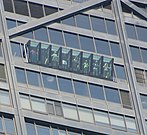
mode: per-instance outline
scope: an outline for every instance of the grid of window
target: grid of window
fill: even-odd
[[[77,105],[73,105],[59,102],[47,99],[26,95],[20,94],[20,100],[22,108],[25,109],[31,110],[35,112],[38,112],[46,114],[54,115],[66,118],[67,119],[78,121],[80,121],[97,124],[100,125],[111,125],[111,127],[117,129],[130,130],[130,129],[135,132],[137,131],[136,125],[134,128],[135,120],[133,117],[125,116],[117,114],[114,114],[110,112],[109,113],[107,112],[102,111],[93,109],[91,108],[85,108]],[[131,125],[128,127],[125,126],[125,121],[126,123],[129,122],[125,119],[128,119],[129,117],[132,121]],[[134,126],[131,126],[132,125]]]
[[[28,82],[28,78],[26,78],[26,75],[28,71],[20,68],[15,68],[17,80],[19,84],[20,83],[26,84],[27,81],[30,86],[31,85],[39,87],[37,86],[44,86],[45,90],[48,91],[53,90],[57,91],[59,90],[62,92],[72,93],[80,96],[91,97],[92,99],[105,100],[109,102],[117,103],[118,104],[123,104],[121,105],[125,108],[132,108],[130,96],[128,91],[120,90],[114,88],[106,87],[101,85],[95,84],[90,83],[77,80],[70,79],[68,78],[64,78],[60,76],[50,75],[52,74],[47,74],[36,72],[36,74],[35,75],[33,70],[33,72],[29,70],[30,75],[30,81],[31,82]],[[41,80],[43,80],[43,84],[41,84]],[[31,74],[32,75],[34,76],[31,77]],[[33,79],[31,79],[31,78],[35,78]],[[36,80],[35,82],[33,81]],[[66,84],[66,88],[65,86]],[[106,96],[106,100],[105,98]],[[115,97],[117,98],[114,98]]]
[[[34,32],[35,39],[41,41],[54,43],[53,44],[60,46],[64,46],[72,48],[79,49],[91,52],[93,52],[97,53],[111,56],[119,58],[123,58],[122,57],[121,49],[119,43],[115,42],[107,41],[109,40],[95,39],[97,38],[93,39],[92,37],[88,37],[83,35],[80,35],[63,31],[63,33],[61,30],[49,29],[48,30],[45,28],[41,28],[32,32],[27,33],[21,36],[23,36],[29,38],[33,38],[33,34]],[[49,40],[47,34],[48,35],[50,36]],[[58,40],[55,39],[59,38],[58,39]],[[96,50],[94,49],[95,47],[96,49]],[[65,40],[65,44],[64,42]]]
[[[0,114],[0,133],[12,135],[16,135],[16,131],[15,127],[14,118],[12,116]]]
[[[139,40],[146,42],[147,42],[147,37],[146,39],[147,32],[147,28],[145,27],[135,25],[131,24],[127,24],[126,22],[125,27],[126,25],[126,30],[128,38]]]
[[[69,127],[67,128],[68,127],[64,127],[60,128],[62,127],[57,125],[55,126],[54,124],[41,121],[35,120],[33,120],[26,118],[26,122],[25,122],[27,133],[27,135],[97,135],[95,134],[102,135],[106,135],[104,134],[99,133],[95,133],[88,131],[84,131],[83,129],[81,130],[82,129],[77,129]]]
[[[26,1],[14,0],[3,0],[4,5],[4,9],[5,11],[14,13],[22,15],[29,16],[37,18],[40,18],[46,15],[48,15],[52,14],[56,12],[58,12],[58,8],[52,7],[45,5],[43,5],[39,4]],[[13,6],[14,4],[14,8]]]

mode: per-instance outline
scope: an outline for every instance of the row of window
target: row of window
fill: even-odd
[[[69,128],[65,127],[56,125],[45,122],[40,121],[36,120],[38,121],[27,119],[26,121],[26,125],[27,135],[104,135],[106,134],[96,133],[91,132],[87,131],[85,131],[82,129],[83,130],[79,129],[76,129],[68,127]]]
[[[134,69],[135,71],[136,79],[139,84],[146,84],[147,82],[147,71],[142,69],[138,69],[136,68]]]
[[[80,74],[82,74],[95,77],[111,80],[113,81],[113,60],[114,59],[101,56],[83,52],[82,51],[78,51],[71,49],[48,44],[40,43],[32,41],[29,41],[27,44],[26,48],[28,61],[30,63],[48,67],[54,68],[70,72],[74,72]]]
[[[41,41],[50,42],[54,44],[60,45],[83,50],[87,51],[94,52],[107,55],[116,57],[120,58],[122,57],[121,50],[119,43],[115,42],[108,41],[106,40],[98,39],[90,37],[89,37],[82,35],[71,33],[59,30],[51,29],[41,28],[29,33],[27,33],[24,35],[22,36],[29,38]],[[34,34],[34,38],[33,36]]]
[[[20,83],[26,84],[28,83],[30,85],[44,87],[46,91],[50,90],[65,92],[82,96],[89,97],[95,99],[106,100],[106,101],[115,103],[122,104],[123,107],[128,108],[132,108],[131,105],[129,92],[121,90],[115,89],[117,88],[104,87],[100,85],[96,84],[89,83],[85,82],[62,77],[49,74],[47,74],[36,72],[30,70],[26,70],[18,68],[15,69],[16,73],[17,81]],[[42,83],[43,81],[43,85]]]
[[[115,114],[89,108],[85,108],[83,107],[59,102],[55,101],[52,101],[47,99],[43,99],[36,97],[25,95],[20,95],[20,99],[22,108],[43,113],[48,114],[64,117],[64,118],[72,120],[80,121],[102,125],[110,126],[110,124],[112,128],[125,130],[130,131],[134,131],[136,132],[137,130],[135,122],[135,119],[132,117]]]
[[[133,60],[136,61],[140,62],[147,63],[147,58],[146,60],[147,56],[147,49],[138,47],[130,46],[131,55]]]
[[[3,133],[9,135],[7,134],[16,135],[16,131],[15,127],[14,118],[12,116],[8,116],[6,115],[0,114],[0,134]]]
[[[54,14],[52,13],[58,12],[58,8],[56,8],[45,5],[38,4],[26,1],[16,0],[3,0],[4,8],[4,10],[10,12],[22,15],[34,17],[36,18],[40,18],[47,15]]]
[[[147,42],[147,37],[146,39],[147,32],[147,28],[145,27],[138,26],[133,24],[128,24],[126,23],[125,25],[128,38],[139,40]]]
[[[117,35],[116,28],[116,26],[115,21],[103,18],[92,16],[84,14],[79,14],[65,19],[63,20],[62,21],[63,24],[71,25],[72,26],[76,26],[82,28],[91,30],[101,32],[110,34],[115,35]]]

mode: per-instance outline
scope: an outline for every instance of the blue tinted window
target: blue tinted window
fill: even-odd
[[[72,83],[71,79],[64,78],[58,77],[59,87],[61,91],[68,92],[69,93],[73,93],[73,90]]]
[[[76,15],[77,28],[78,27],[88,29],[90,29],[90,25],[89,16],[80,14],[78,15]]]
[[[50,135],[50,133],[49,128],[43,127],[39,126],[41,127],[37,126],[37,131],[38,135]]]
[[[20,44],[18,43],[11,42],[11,47],[13,56],[21,57],[21,55]]]
[[[2,122],[2,118],[0,116],[0,132],[4,131],[3,130]]]
[[[29,69],[27,72],[28,84],[36,86],[41,86],[41,82],[40,75],[38,72],[29,71]]]
[[[58,129],[53,128],[52,131],[52,135],[59,135],[58,130]]]
[[[37,135],[35,133],[35,129],[34,124],[26,123],[27,135]]]
[[[117,34],[116,30],[116,26],[114,21],[110,20],[106,20],[107,30],[108,34],[111,34],[116,35]]]
[[[10,134],[14,134],[14,127],[13,120],[12,119],[4,118],[6,130],[6,133]]]
[[[62,21],[64,25],[65,24],[70,25],[72,26],[75,26],[75,22],[74,17],[71,17],[67,18]]]
[[[106,29],[105,25],[104,20],[103,18],[93,17],[91,17],[91,21],[93,30],[96,31],[102,32],[106,33]]]
[[[140,95],[143,108],[146,109],[147,109],[147,96],[143,95]]]
[[[113,102],[116,103],[120,103],[119,91],[116,89],[105,87],[105,92],[107,101]]]
[[[56,77],[52,75],[42,74],[43,82],[45,88],[47,88],[51,89],[58,90],[57,85]]]
[[[62,32],[57,30],[49,29],[50,39],[52,44],[53,43],[59,45],[63,45],[64,44],[63,39]]]
[[[115,67],[117,78],[122,79],[126,79],[125,71],[123,66],[117,65],[115,65]]]
[[[138,47],[132,47],[131,45],[130,49],[132,58],[134,61],[138,61],[141,62],[141,58],[140,51]]]
[[[80,35],[80,39],[81,47],[82,49],[88,51],[95,52],[94,49],[93,39],[89,37],[81,36]]]
[[[48,42],[48,40],[47,29],[45,28],[42,28],[38,29],[34,31],[36,41],[37,40]]]
[[[16,21],[15,20],[7,19],[6,22],[7,20],[7,25],[8,29],[10,29],[16,27]]]
[[[29,32],[28,32],[22,35],[24,37],[28,38],[33,39],[33,32],[31,31]]]
[[[111,52],[112,52],[112,56],[121,58],[122,56],[121,57],[120,45],[119,44],[114,42],[110,42]]]
[[[97,52],[103,54],[110,55],[110,50],[109,46],[108,41],[96,39],[95,41],[96,45]]]
[[[126,30],[128,38],[136,39],[136,34],[134,25],[128,24],[126,24]]]
[[[87,84],[83,82],[78,81],[74,81],[74,83],[75,93],[82,96],[89,96],[88,91]]]
[[[26,80],[25,71],[24,69],[16,68],[15,69],[17,79],[17,83],[18,82],[26,84]]]
[[[80,47],[79,46],[78,35],[70,33],[66,33],[66,31],[64,34],[65,38],[66,46],[79,49]]]
[[[143,27],[136,26],[138,37],[138,39],[143,41],[147,41],[147,36],[146,38],[147,32],[147,28]]]
[[[91,84],[89,84],[90,93],[92,98],[99,99],[100,99],[104,100],[104,96],[103,87],[99,85]]]
[[[145,63],[147,63],[147,49],[145,49],[141,48],[141,52],[144,64]]]

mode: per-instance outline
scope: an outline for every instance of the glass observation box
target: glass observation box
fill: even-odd
[[[113,80],[113,66],[114,60],[111,58],[106,57],[97,55],[96,54],[88,53],[74,49],[69,48],[65,47],[62,47],[58,45],[52,44],[51,43],[49,44],[40,43],[33,41],[29,41],[25,46],[25,53],[28,63],[36,64],[39,65],[51,68],[53,68],[70,72],[72,72],[89,76],[98,77],[96,78],[101,78],[109,80]]]

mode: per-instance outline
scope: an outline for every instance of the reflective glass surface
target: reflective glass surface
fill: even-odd
[[[5,123],[6,133],[10,134],[14,134],[14,124],[12,119],[4,118]]]
[[[47,29],[45,28],[42,28],[38,29],[34,31],[35,39],[38,40],[46,42],[48,42],[48,40]]]
[[[25,71],[24,69],[16,68],[15,69],[17,79],[17,83],[18,82],[26,84],[26,80]]]

